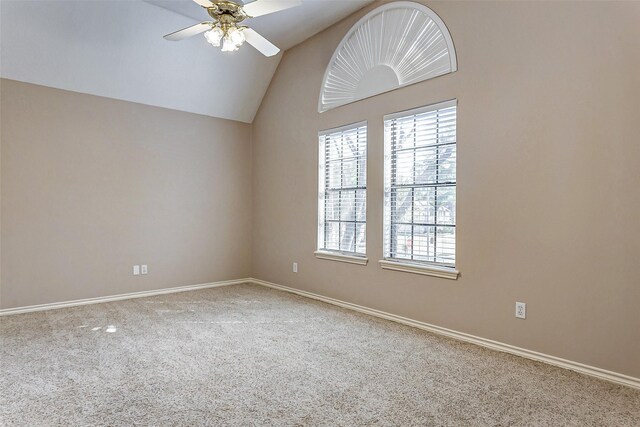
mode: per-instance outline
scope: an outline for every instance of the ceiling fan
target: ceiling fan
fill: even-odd
[[[203,33],[208,42],[216,47],[222,47],[222,52],[229,52],[236,51],[246,41],[267,57],[275,55],[281,50],[248,26],[238,25],[246,19],[265,15],[300,5],[302,0],[248,0],[243,3],[238,0],[234,1],[228,0],[192,0],[205,9],[213,21],[208,21],[165,35],[164,39],[172,41],[179,41]]]

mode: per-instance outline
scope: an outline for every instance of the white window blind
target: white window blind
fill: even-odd
[[[385,196],[384,219],[384,251],[386,259],[455,267],[456,250],[456,100],[385,117]]]
[[[320,133],[319,138],[319,215],[318,250],[362,256],[366,255],[366,203],[367,129],[366,122]]]

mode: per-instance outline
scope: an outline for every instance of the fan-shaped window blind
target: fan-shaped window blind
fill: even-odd
[[[432,10],[421,4],[405,1],[400,1],[387,4],[375,9],[360,20],[347,34],[335,52],[325,74],[319,102],[319,112],[323,112],[349,103],[412,84],[456,71],[457,65],[454,46],[450,35],[444,23]]]

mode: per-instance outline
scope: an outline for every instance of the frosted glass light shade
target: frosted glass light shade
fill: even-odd
[[[214,46],[219,47],[222,39],[224,35],[223,31],[220,28],[216,27],[211,30],[205,33],[205,35],[204,35],[208,42]]]
[[[233,52],[238,50],[239,46],[234,43],[229,35],[225,36],[222,42],[222,52]]]
[[[457,65],[455,50],[452,39],[444,23],[435,12],[421,4],[408,1],[400,1],[386,4],[370,12],[351,28],[334,53],[325,73],[319,101],[319,112],[325,111],[395,89],[456,71]]]
[[[233,43],[237,46],[241,46],[245,41],[246,39],[243,32],[240,30],[236,28],[235,28],[229,31],[229,37]]]

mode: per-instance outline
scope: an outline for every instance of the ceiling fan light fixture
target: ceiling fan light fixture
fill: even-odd
[[[233,52],[238,50],[239,49],[239,45],[235,44],[229,35],[228,35],[223,39],[222,46],[222,52]]]
[[[246,41],[246,38],[242,30],[236,27],[235,27],[228,31],[228,36],[235,45],[239,47]]]
[[[206,32],[204,36],[209,43],[216,47],[219,47],[224,36],[224,33],[221,28],[217,27],[215,27],[211,30]]]
[[[231,52],[236,51],[246,42],[268,57],[276,55],[280,50],[274,45],[250,27],[240,25],[245,19],[265,15],[287,9],[302,4],[302,0],[276,0],[272,1],[260,0],[192,0],[205,9],[212,21],[202,22],[164,36],[165,40],[178,41],[203,33],[208,43],[216,47],[221,47],[223,52]]]

